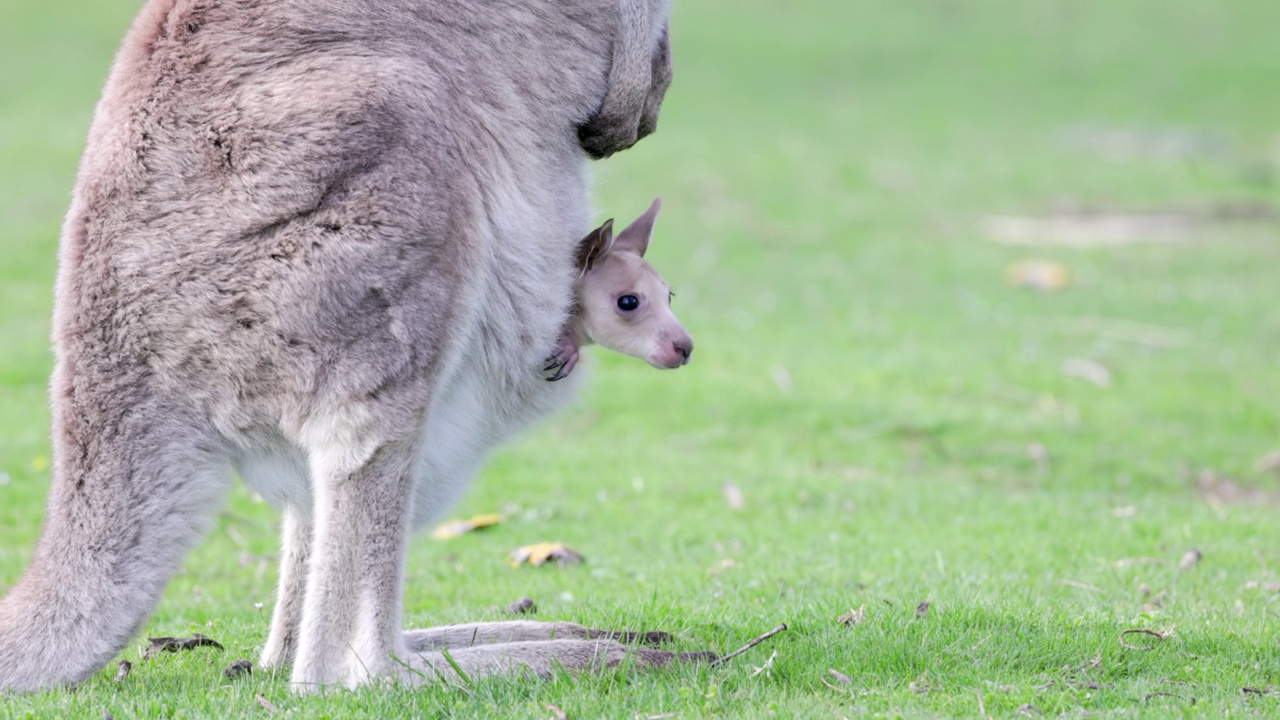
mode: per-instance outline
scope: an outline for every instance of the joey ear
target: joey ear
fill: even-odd
[[[613,219],[609,219],[581,240],[577,249],[575,259],[577,268],[582,272],[589,270],[598,259],[608,253],[614,241],[612,229],[613,225]]]
[[[641,216],[631,223],[618,234],[613,247],[617,250],[634,252],[643,257],[651,240],[654,224],[661,207],[661,198],[655,198],[654,202]]]

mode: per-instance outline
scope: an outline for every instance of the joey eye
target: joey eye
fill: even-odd
[[[619,310],[626,312],[631,312],[637,310],[640,304],[640,300],[636,295],[630,294],[619,296],[616,303]]]

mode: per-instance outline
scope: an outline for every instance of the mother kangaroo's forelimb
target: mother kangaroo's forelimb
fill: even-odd
[[[579,139],[584,150],[594,158],[600,159],[627,148],[655,131],[663,98],[672,81],[672,64],[669,39],[668,16],[669,0],[622,0],[619,5],[619,21],[611,50],[610,89],[599,108],[589,121],[579,128]]]

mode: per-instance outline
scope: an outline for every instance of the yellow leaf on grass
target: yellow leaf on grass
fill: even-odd
[[[583,561],[583,556],[563,543],[555,542],[546,542],[521,547],[511,553],[510,560],[513,568],[525,563],[535,566],[551,561],[561,564],[574,564]]]
[[[866,618],[866,607],[863,603],[858,609],[851,609],[847,612],[837,617],[837,622],[844,625],[855,626],[864,622]]]
[[[34,472],[42,472],[48,468],[48,459],[43,456],[36,456],[31,462],[31,467]]]
[[[1053,262],[1041,260],[1026,260],[1009,265],[1006,269],[1005,274],[1006,282],[1016,287],[1024,287],[1042,291],[1056,291],[1067,287],[1071,281],[1069,272],[1065,266]]]
[[[493,513],[474,516],[465,520],[452,520],[444,522],[434,529],[431,536],[438,540],[447,540],[469,532],[499,524],[502,520],[501,514]]]

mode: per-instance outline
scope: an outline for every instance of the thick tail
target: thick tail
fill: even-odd
[[[198,426],[180,412],[168,411],[118,385],[101,387],[64,386],[61,393],[55,377],[54,414],[54,473],[42,535],[26,573],[0,602],[0,692],[28,692],[79,684],[111,660],[138,633],[188,549],[202,536],[226,489],[227,470],[218,464]]]

